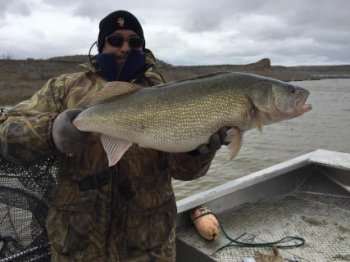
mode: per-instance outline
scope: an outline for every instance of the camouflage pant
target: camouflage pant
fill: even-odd
[[[48,227],[49,238],[52,244],[51,253],[51,261],[56,262],[63,262],[82,261],[87,262],[92,261],[96,262],[103,261],[134,261],[138,262],[149,261],[175,261],[175,237],[176,205],[174,197],[169,200],[163,205],[147,211],[141,212],[137,209],[135,210],[129,206],[124,204],[114,208],[115,212],[111,220],[108,212],[106,212],[110,203],[107,197],[108,191],[108,186],[101,189],[98,193],[93,191],[87,193],[77,191],[79,201],[72,202],[68,205],[65,205],[66,200],[62,196],[68,196],[72,190],[68,190],[53,202],[49,212],[47,225]]]
[[[120,261],[147,262],[158,262],[156,261],[165,262],[171,262],[175,261],[175,229],[173,229],[168,239],[164,242],[162,246],[153,249],[146,252],[143,250],[134,250],[132,254],[130,256],[126,257],[120,259]]]
[[[120,262],[124,261],[143,262],[171,262],[175,261],[175,229],[173,229],[169,237],[165,243],[160,247],[156,249],[147,252],[140,250],[134,250],[134,252],[127,257],[119,258],[118,253],[115,246],[110,250],[103,254],[96,251],[93,246],[87,248],[81,251],[78,251],[74,256],[59,254],[52,246],[51,251],[51,262],[83,262],[81,261],[88,262]],[[83,257],[83,259],[79,259],[79,257]]]

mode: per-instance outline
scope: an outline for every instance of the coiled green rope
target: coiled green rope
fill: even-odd
[[[251,243],[238,241],[241,237],[247,234],[246,232],[235,239],[234,239],[229,236],[224,229],[217,215],[212,212],[206,212],[193,219],[192,218],[192,222],[203,216],[210,214],[214,215],[219,222],[219,223],[221,230],[226,238],[231,241],[229,243],[224,245],[215,251],[212,255],[228,247],[271,247],[275,246],[280,249],[289,249],[299,247],[305,244],[305,240],[301,237],[297,236],[287,236],[279,240],[270,242]],[[297,243],[290,244],[288,245],[282,243],[287,243],[292,241],[297,241]]]

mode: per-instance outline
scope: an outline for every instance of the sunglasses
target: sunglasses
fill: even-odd
[[[127,41],[130,48],[137,49],[143,47],[144,43],[144,40],[141,38],[137,36],[131,36],[130,38],[126,39],[119,35],[114,34],[107,36],[105,39],[109,44],[115,47],[119,47],[120,49],[124,43],[124,41]]]

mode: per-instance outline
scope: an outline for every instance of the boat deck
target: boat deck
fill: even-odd
[[[230,237],[239,241],[249,243],[272,242],[288,236],[297,236],[305,239],[305,245],[291,249],[279,249],[284,261],[326,261],[350,261],[350,155],[341,153],[337,155],[326,151],[317,151],[319,152],[304,156],[256,173],[241,180],[224,185],[202,194],[183,201],[178,206],[181,210],[178,218],[177,239],[177,261],[242,261],[246,257],[254,257],[255,252],[266,254],[273,254],[271,248],[261,247],[228,247],[216,252],[221,247],[231,242],[222,234],[217,241],[207,241],[201,238],[186,217],[186,211],[201,204],[205,204],[217,215],[224,230]],[[215,193],[220,192],[221,196],[214,197]],[[294,241],[282,244],[289,245]]]

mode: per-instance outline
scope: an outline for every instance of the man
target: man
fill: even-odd
[[[170,178],[186,180],[194,179],[204,175],[208,169],[217,149],[224,143],[226,128],[221,129],[211,137],[209,143],[201,146],[195,151],[175,154],[162,152],[133,145],[126,153],[116,166],[109,168],[98,134],[80,132],[71,123],[75,116],[87,105],[84,99],[102,89],[107,81],[126,81],[138,83],[146,87],[163,83],[163,79],[156,71],[154,58],[151,52],[145,48],[145,41],[142,27],[136,17],[126,11],[116,11],[105,17],[100,23],[97,45],[99,53],[87,72],[68,74],[51,79],[32,98],[17,105],[0,116],[0,152],[2,157],[13,162],[35,162],[47,157],[55,155],[59,161],[58,184],[51,197],[47,222],[48,235],[51,245],[51,261],[175,261],[175,233],[176,205]]]

